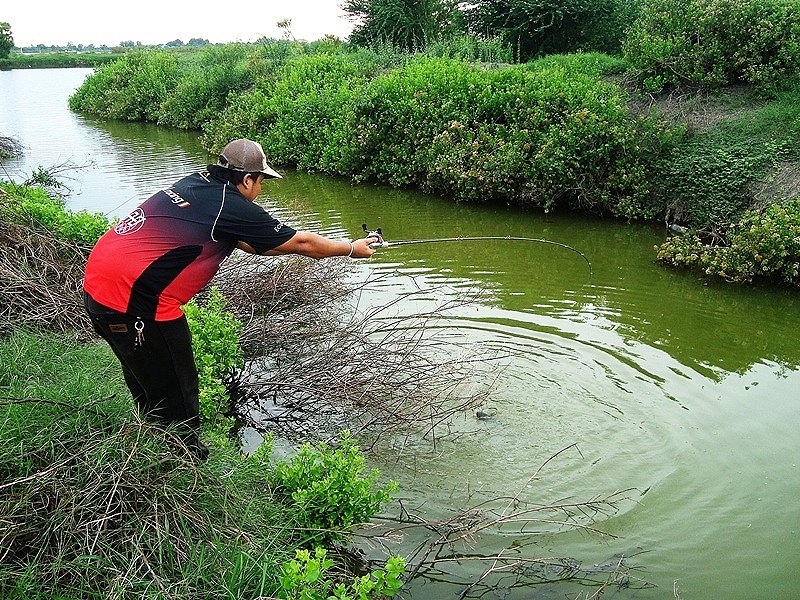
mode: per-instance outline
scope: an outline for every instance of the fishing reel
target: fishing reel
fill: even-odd
[[[382,228],[377,228],[376,230],[370,231],[367,226],[366,223],[362,223],[362,228],[365,234],[365,238],[375,238],[376,241],[369,244],[371,248],[375,249],[389,246],[389,243],[385,241],[382,235]]]

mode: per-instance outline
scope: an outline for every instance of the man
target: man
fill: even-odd
[[[85,305],[95,329],[109,344],[122,365],[123,376],[141,412],[165,424],[179,423],[185,433],[185,441],[196,457],[204,460],[209,450],[198,440],[198,380],[187,322],[181,308],[213,277],[222,262],[237,248],[259,255],[297,254],[315,258],[338,256],[371,257],[373,237],[350,242],[333,240],[311,232],[297,231],[275,219],[253,201],[260,193],[264,179],[282,177],[268,165],[261,145],[253,141],[239,138],[229,143],[223,150],[216,165],[208,165],[207,171],[192,174],[150,197],[100,238],[89,256],[84,279]]]

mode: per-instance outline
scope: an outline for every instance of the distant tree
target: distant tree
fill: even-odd
[[[10,52],[14,46],[14,42],[11,30],[11,25],[7,22],[0,22],[0,59],[8,58]]]
[[[439,38],[452,19],[457,3],[452,0],[345,0],[341,7],[356,24],[350,36],[350,41],[356,45],[367,46],[384,43],[388,43],[408,51],[420,50],[432,41]]]
[[[200,47],[205,46],[210,44],[210,43],[208,39],[196,38],[191,38],[187,44],[189,46],[196,47]]]
[[[130,40],[125,40],[127,41],[121,41],[118,46],[121,48],[133,48],[136,44],[134,41]]]
[[[626,28],[631,25],[640,11],[643,0],[475,0],[465,5],[464,11],[471,31],[479,35],[502,35],[508,43],[512,43],[520,59],[525,60],[544,54],[594,50],[617,54],[621,52],[621,42]]]
[[[175,39],[175,40],[168,42],[163,46],[167,47],[180,47],[184,45],[182,41],[179,39]]]

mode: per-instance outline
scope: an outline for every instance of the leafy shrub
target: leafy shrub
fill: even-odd
[[[520,67],[489,70],[477,69],[463,62],[443,59],[419,58],[373,80],[355,104],[351,130],[355,140],[345,167],[357,181],[372,179],[396,186],[413,185],[468,201],[500,200],[553,208],[558,202],[568,202],[580,207],[614,211],[629,217],[638,217],[648,190],[642,155],[654,139],[626,112],[624,95],[618,88],[587,75],[558,68],[535,70]]]
[[[341,172],[341,153],[348,144],[350,134],[346,122],[350,107],[378,66],[369,51],[345,55],[339,53],[327,54],[303,55],[292,58],[274,74],[269,82],[260,81],[254,90],[235,99],[221,117],[206,128],[206,143],[213,147],[221,147],[230,139],[244,135],[260,141],[271,160],[281,164],[294,165],[301,169],[334,173]]]
[[[749,282],[757,278],[777,278],[794,285],[800,284],[800,196],[784,205],[774,204],[762,213],[748,211],[726,236],[728,244],[708,246],[695,234],[689,233],[671,238],[657,248],[657,257],[660,261],[676,266],[702,269],[707,274],[739,282]]]
[[[61,200],[50,197],[44,190],[36,187],[22,186],[11,183],[1,185],[6,189],[13,188],[12,200],[8,205],[12,210],[25,213],[33,216],[47,229],[57,234],[59,238],[86,246],[93,246],[99,238],[110,226],[108,219],[100,213],[91,213],[84,211],[73,212],[67,208]]]
[[[402,584],[401,576],[405,566],[404,560],[397,556],[389,558],[384,569],[377,569],[368,574],[356,577],[347,585],[343,583],[334,584],[327,576],[327,572],[333,565],[333,561],[327,558],[327,553],[325,549],[317,547],[312,557],[310,550],[297,549],[295,559],[284,563],[281,570],[281,598],[288,600],[381,600],[394,597]]]
[[[206,46],[200,53],[196,64],[186,68],[182,74],[174,90],[165,100],[161,108],[159,124],[186,129],[200,129],[202,125],[224,110],[228,96],[232,92],[239,92],[253,83],[248,74],[248,57],[252,50],[250,46],[242,44],[227,44],[222,46]]]
[[[638,74],[646,91],[658,92],[666,86],[688,84],[712,88],[736,82],[747,82],[765,89],[773,88],[787,78],[796,77],[800,71],[800,5],[793,0],[652,0],[644,6],[641,16],[631,28],[624,43],[624,54]]]
[[[229,414],[229,406],[230,393],[225,381],[243,366],[243,353],[238,343],[238,336],[242,325],[233,314],[224,310],[225,299],[218,290],[212,288],[205,306],[201,306],[194,300],[187,304],[184,309],[192,336],[192,344],[199,381],[200,422],[213,433],[224,436],[229,433],[234,424],[234,420]]]
[[[72,110],[94,114],[108,118],[133,121],[146,121],[157,122],[162,114],[162,104],[172,95],[179,80],[180,71],[175,56],[171,53],[160,51],[135,51],[127,53],[121,58],[104,66],[88,77],[80,88],[69,98],[69,105]]]
[[[391,494],[397,490],[396,483],[392,482],[375,490],[380,473],[374,469],[364,477],[365,460],[354,440],[345,431],[338,447],[334,449],[323,443],[316,445],[304,444],[290,461],[278,464],[271,475],[275,496],[294,505],[299,510],[300,526],[307,529],[311,540],[321,541],[341,539],[351,527],[363,523],[380,511],[382,505],[392,500]]]

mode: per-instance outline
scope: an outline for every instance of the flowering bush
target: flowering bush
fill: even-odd
[[[645,4],[640,17],[629,30],[624,45],[624,55],[638,74],[646,90],[657,92],[670,85],[689,84],[713,88],[736,82],[746,82],[764,89],[773,88],[789,77],[796,77],[800,71],[800,4],[791,0],[653,0]]]
[[[726,245],[707,246],[696,234],[689,233],[671,238],[657,248],[657,258],[668,264],[702,269],[707,274],[721,277],[732,281],[749,282],[757,278],[777,278],[794,285],[800,285],[800,196],[784,205],[774,204],[762,213],[750,211],[728,232]]]

